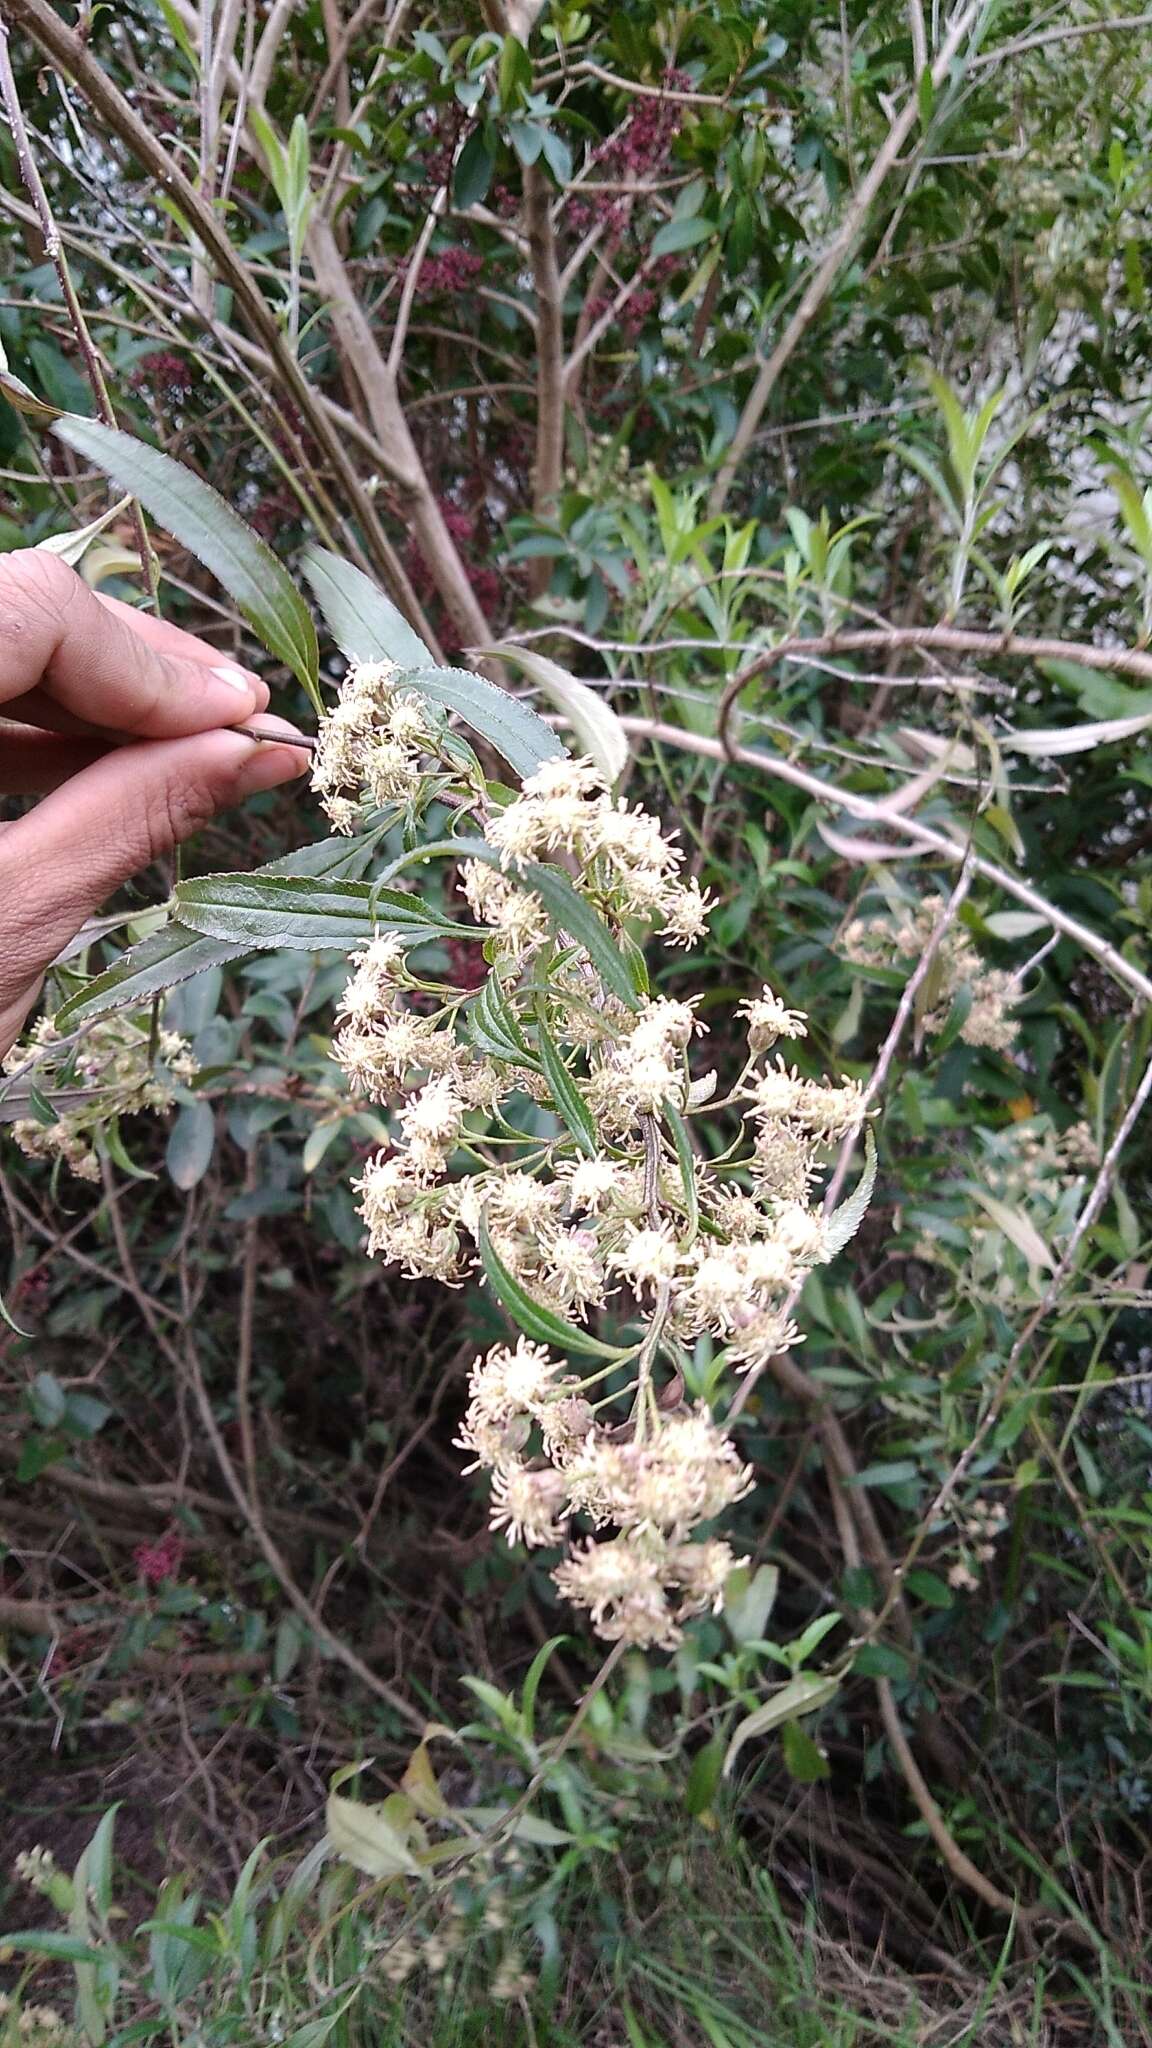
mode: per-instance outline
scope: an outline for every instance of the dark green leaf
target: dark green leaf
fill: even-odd
[[[242,958],[253,948],[245,944],[204,937],[174,921],[151,934],[63,1004],[55,1019],[61,1031],[69,1030],[106,1011],[144,1004],[153,996],[202,972]],[[334,837],[312,844],[255,871],[255,877],[276,874],[355,877],[365,870],[379,837],[374,833],[351,839]]]
[[[220,875],[193,879],[178,885],[173,900],[178,919],[192,930],[250,948],[282,946],[312,952],[335,947],[345,952],[382,932],[394,932],[414,944],[457,932],[456,922],[428,908],[419,898],[364,882],[342,882],[304,877]]]
[[[468,1035],[479,1050],[501,1059],[528,1066],[538,1072],[539,1063],[528,1047],[515,1015],[508,1004],[497,972],[493,968],[477,995],[467,1007],[464,1013]]]
[[[477,126],[465,142],[456,164],[453,182],[453,200],[456,208],[464,212],[486,197],[495,165],[495,156],[485,127]]]
[[[568,1070],[563,1058],[542,1017],[538,1016],[536,1026],[541,1065],[559,1115],[586,1155],[593,1157],[599,1148],[597,1128],[593,1116]]]
[[[525,1335],[554,1349],[605,1358],[614,1358],[624,1355],[619,1348],[607,1345],[535,1301],[505,1266],[492,1246],[486,1221],[482,1216],[479,1227],[479,1246],[484,1274],[490,1286]]]
[[[885,1644],[871,1643],[863,1646],[854,1659],[853,1670],[856,1675],[902,1680],[909,1676],[909,1660],[900,1652]]]
[[[284,568],[270,550],[209,485],[158,450],[99,422],[67,415],[55,422],[51,432],[137,498],[150,515],[209,569],[232,598],[262,643],[291,669],[319,712],[322,708],[318,687],[318,647],[311,615]]]
[[[907,1591],[929,1606],[942,1610],[951,1608],[954,1603],[953,1593],[944,1580],[931,1571],[917,1567],[909,1572],[905,1582]]]
[[[636,985],[621,950],[605,923],[560,870],[535,862],[518,862],[510,873],[517,885],[539,896],[552,925],[585,948],[606,985],[632,1010],[638,1007]],[[483,840],[460,838],[428,843],[397,858],[383,873],[382,879],[389,879],[406,868],[430,858],[449,856],[462,861],[474,858],[503,871],[500,853]]]

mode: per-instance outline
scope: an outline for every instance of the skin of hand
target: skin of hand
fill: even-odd
[[[180,629],[92,591],[58,556],[31,549],[0,555],[0,795],[39,795],[42,801],[15,822],[0,823],[0,1055],[15,1042],[52,961],[113,890],[205,824],[218,810],[307,772],[308,754],[291,745],[259,744],[227,729],[266,709],[268,689],[253,673],[221,660],[218,651]],[[295,728],[265,715],[261,726],[291,734]]]

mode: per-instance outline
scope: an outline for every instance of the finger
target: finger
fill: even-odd
[[[45,694],[60,711],[92,728],[160,740],[236,723],[262,708],[266,698],[260,681],[231,663],[212,664],[175,656],[150,645],[133,624],[107,608],[59,558],[33,549],[0,555],[0,701],[23,722],[40,722],[27,714]]]
[[[219,665],[229,659],[209,642],[164,619],[98,590],[97,601],[115,617],[135,631],[153,648],[174,658],[198,661],[209,667]],[[267,685],[256,677],[266,705],[269,700]],[[249,670],[243,669],[242,673],[251,674]]]
[[[113,749],[0,833],[0,1009],[13,991],[29,988],[63,946],[114,889],[207,822],[215,812],[256,791],[269,789],[307,771],[307,761],[296,748],[258,743],[219,729],[206,735]]]
[[[107,745],[88,740],[57,737],[32,729],[0,725],[0,795],[15,796],[46,793],[94,763],[107,751]]]

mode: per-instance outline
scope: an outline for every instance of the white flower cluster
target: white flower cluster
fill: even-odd
[[[67,1105],[50,1124],[31,1117],[15,1121],[10,1128],[14,1142],[30,1158],[61,1161],[79,1178],[98,1182],[101,1171],[95,1141],[96,1132],[116,1119],[149,1110],[165,1110],[173,1104],[176,1086],[187,1084],[199,1070],[188,1043],[176,1033],[161,1029],[154,1045],[150,1028],[122,1013],[96,1019],[76,1047],[61,1043],[52,1017],[39,1018],[25,1040],[13,1047],[0,1064],[5,1074],[14,1074],[34,1060],[31,1077],[42,1096],[56,1086]]]
[[[357,829],[365,800],[378,808],[409,801],[418,793],[425,771],[424,760],[439,751],[440,736],[424,699],[397,686],[398,669],[392,662],[353,665],[342,684],[338,703],[322,722],[312,768],[312,784],[336,832],[349,833]]]
[[[371,1252],[417,1274],[456,1284],[479,1263],[570,1329],[608,1313],[621,1332],[612,1363],[582,1378],[545,1346],[525,1338],[477,1362],[459,1443],[492,1478],[493,1525],[526,1545],[572,1544],[554,1579],[606,1639],[674,1646],[686,1617],[718,1605],[735,1559],[725,1543],[700,1531],[746,1493],[752,1477],[706,1408],[684,1406],[682,1370],[698,1337],[713,1336],[736,1371],[755,1369],[799,1340],[787,1304],[807,1270],[829,1255],[825,1221],[811,1194],[832,1147],[859,1125],[864,1110],[858,1083],[826,1084],[785,1065],[773,1048],[806,1036],[805,1020],[768,989],[743,1007],[749,1053],[729,1098],[739,1135],[718,1160],[696,1157],[687,1132],[706,1087],[694,1087],[688,1055],[704,1028],[692,1002],[638,994],[631,1006],[605,984],[590,954],[551,920],[523,861],[555,858],[621,948],[632,949],[654,930],[690,942],[707,912],[698,888],[679,880],[680,855],[651,816],[610,799],[590,761],[548,761],[485,826],[502,866],[472,863],[461,872],[462,893],[487,926],[492,975],[483,995],[415,975],[396,940],[381,936],[356,957],[332,1049],[355,1092],[392,1108],[394,1143],[366,1164],[356,1186]],[[579,1522],[608,1536],[571,1534]]]
[[[522,794],[489,823],[487,838],[501,853],[505,870],[519,862],[561,852],[577,864],[583,893],[614,917],[636,917],[660,931],[669,943],[690,946],[704,934],[709,906],[696,881],[680,881],[683,854],[652,815],[611,798],[600,786],[598,772],[591,762],[559,758],[545,763],[523,785]],[[494,902],[498,892],[470,872],[467,887]]]
[[[61,2013],[54,2007],[38,2004],[16,2006],[8,1993],[0,1992],[0,2039],[21,2044],[21,2048],[69,2048],[78,2039]]]
[[[986,966],[966,929],[953,923],[943,937],[928,981],[929,1001],[922,1023],[933,1035],[943,1029],[961,990],[970,991],[970,1006],[957,1034],[965,1044],[1006,1053],[1013,1051],[1018,1028],[1011,1012],[1022,996],[1019,981],[1011,972]],[[922,955],[945,909],[945,898],[934,893],[915,906],[903,906],[891,917],[882,915],[853,919],[842,934],[846,957],[862,965],[893,965],[897,958],[915,959]]]

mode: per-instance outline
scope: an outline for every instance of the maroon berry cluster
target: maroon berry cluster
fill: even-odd
[[[437,295],[458,296],[465,293],[484,269],[484,258],[474,251],[456,246],[429,254],[421,267],[419,282],[419,294],[431,296]]]
[[[152,351],[140,359],[139,365],[131,380],[135,388],[150,388],[163,397],[179,400],[185,397],[192,391],[194,373],[191,364],[171,350]]]

